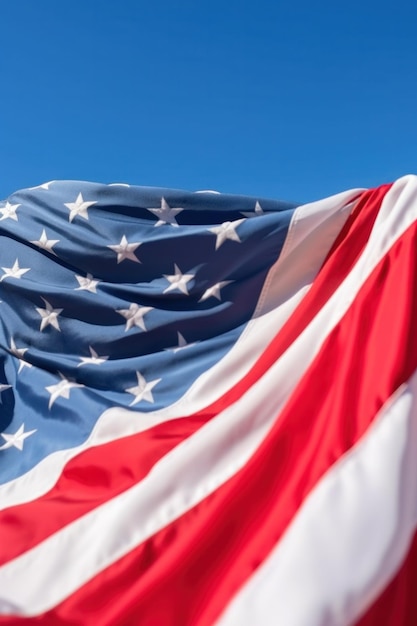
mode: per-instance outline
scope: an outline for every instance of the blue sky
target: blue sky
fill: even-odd
[[[216,189],[220,191],[298,201],[310,201],[351,187],[379,185],[407,173],[417,173],[417,2],[301,0],[297,2],[226,0],[112,0],[12,0],[1,3],[0,78],[0,199],[22,187],[35,185],[50,179],[78,179],[194,189]]]

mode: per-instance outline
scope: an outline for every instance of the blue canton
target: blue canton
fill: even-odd
[[[17,192],[0,205],[0,483],[6,482],[24,473],[52,452],[77,446],[88,438],[96,422],[105,409],[118,406],[142,412],[160,409],[177,401],[201,374],[219,361],[236,342],[252,315],[270,267],[276,262],[284,243],[295,206],[291,204],[232,195],[70,181],[56,181]]]

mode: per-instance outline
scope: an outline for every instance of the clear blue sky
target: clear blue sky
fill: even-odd
[[[351,187],[377,185],[407,173],[417,173],[417,2],[394,2],[318,0],[314,1],[244,0],[4,0],[0,6],[0,199],[20,188],[59,178],[119,182],[190,189],[216,189],[227,192],[300,201],[315,199]]]

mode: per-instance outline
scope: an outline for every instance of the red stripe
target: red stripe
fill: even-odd
[[[414,538],[406,559],[403,564],[400,570],[381,596],[377,600],[356,625],[357,626],[416,626],[417,620],[417,533]]]
[[[351,308],[328,338],[269,435],[246,466],[210,497],[93,579],[53,610],[37,619],[43,624],[81,623],[118,624],[179,624],[205,626],[212,624],[239,588],[276,545],[305,498],[328,469],[364,435],[381,406],[417,367],[417,335],[411,332],[417,315],[416,268],[417,227],[413,225],[392,248],[365,283]],[[13,624],[21,621],[8,618],[6,623]]]
[[[55,486],[46,494],[33,502],[13,507],[0,512],[0,526],[2,530],[2,544],[0,550],[0,565],[21,554],[69,523],[132,486],[142,479],[159,459],[219,412],[229,406],[257,380],[284,351],[292,341],[304,328],[347,275],[367,241],[382,200],[390,185],[375,190],[363,193],[334,244],[318,278],[293,317],[276,337],[249,374],[229,392],[214,404],[192,417],[169,421],[139,434],[84,451],[68,462],[62,475]]]
[[[166,422],[137,435],[124,438],[86,450],[69,461],[54,487],[41,498],[28,503],[11,507],[0,512],[1,543],[0,548],[0,565],[20,555],[66,525],[136,484],[145,477],[156,462],[182,441],[196,431],[206,421],[197,416],[185,419]]]

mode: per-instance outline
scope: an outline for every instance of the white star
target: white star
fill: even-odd
[[[158,227],[165,224],[169,224],[175,227],[178,227],[178,223],[176,221],[175,216],[184,210],[183,208],[171,208],[162,196],[161,203],[161,208],[148,208],[149,211],[159,218],[157,222],[153,226]]]
[[[24,424],[22,424],[20,428],[14,434],[2,433],[1,434],[6,443],[0,447],[0,450],[4,450],[11,447],[16,447],[19,451],[23,450],[24,440],[31,435],[36,432],[36,429],[30,431],[24,432]]]
[[[99,357],[96,351],[90,346],[89,347],[89,348],[91,356],[89,357],[80,357],[81,363],[79,363],[77,367],[87,364],[101,365],[103,363],[110,357],[106,356],[103,356]]]
[[[176,347],[168,348],[168,350],[174,353],[175,353],[186,348],[196,345],[197,342],[187,343],[187,342],[183,336],[178,330],[177,332],[178,344]]]
[[[13,338],[11,338],[10,345],[10,350],[11,354],[12,354],[20,360],[19,368],[18,370],[18,374],[24,367],[28,367],[29,369],[33,365],[24,360],[24,355],[28,349],[29,348],[17,348]]]
[[[183,274],[175,263],[175,275],[164,275],[170,284],[163,292],[164,293],[178,289],[178,290],[187,295],[189,295],[188,292],[187,284],[190,280],[194,279],[195,275],[193,274]]]
[[[220,291],[223,287],[235,281],[226,280],[228,281],[221,281],[208,288],[203,294],[199,301],[200,302],[204,301],[211,297],[214,297],[221,301],[221,296]]]
[[[249,218],[265,214],[259,202],[257,200],[256,202],[254,211],[250,212],[246,212],[242,211],[241,212],[244,216]]]
[[[140,263],[142,262],[135,256],[134,252],[141,244],[140,242],[136,242],[128,243],[125,235],[124,234],[119,244],[106,246],[117,253],[117,262],[118,264],[124,260],[129,259],[135,262]]]
[[[245,221],[245,218],[231,222],[229,221],[223,223],[219,226],[213,227],[208,230],[216,235],[216,243],[215,247],[216,251],[227,239],[241,243],[239,236],[236,232],[236,228]]]
[[[77,275],[75,275],[75,277],[79,284],[79,287],[74,289],[77,290],[84,290],[89,291],[92,293],[96,293],[96,289],[97,285],[100,281],[99,280],[95,280],[91,274],[87,274],[87,276],[85,277]]]
[[[56,181],[51,181],[44,183],[34,187],[29,188],[29,190],[33,190],[40,189],[49,190],[49,186]]]
[[[11,219],[15,221],[18,221],[18,216],[17,218],[16,212],[17,208],[21,206],[21,204],[15,204],[13,205],[8,202],[6,202],[6,204],[4,208],[0,209],[0,213],[3,215],[0,217],[0,221],[7,219]]]
[[[87,212],[88,208],[97,203],[96,201],[92,201],[88,202],[83,199],[82,193],[79,193],[75,202],[71,203],[63,203],[70,211],[69,220],[71,223],[75,217],[78,216],[82,217],[88,221],[88,214]]]
[[[61,240],[48,240],[47,237],[45,229],[43,229],[42,233],[39,239],[40,240],[33,240],[29,243],[31,243],[55,255],[56,255],[55,251],[51,248],[55,245]]]
[[[9,278],[14,278],[19,279],[31,268],[20,268],[19,265],[17,258],[14,264],[11,268],[2,267],[2,269],[5,273],[1,276],[0,281],[1,283],[4,279]]]
[[[11,385],[7,384],[0,384],[0,394],[5,390],[11,388]],[[0,396],[0,404],[2,403],[1,398]]]
[[[131,406],[136,404],[142,400],[152,403],[154,402],[153,395],[151,390],[162,380],[160,379],[156,379],[152,381],[147,382],[140,372],[136,371],[138,385],[130,388],[125,389],[125,391],[135,396],[134,400],[130,403],[130,407]]]
[[[42,331],[49,325],[53,326],[56,330],[60,331],[59,323],[57,318],[64,309],[53,309],[52,305],[44,298],[42,296],[42,299],[47,307],[44,309],[36,307],[37,312],[38,312],[42,319],[41,320],[40,331]]]
[[[131,303],[129,309],[116,310],[116,312],[123,316],[127,320],[125,330],[125,332],[136,326],[140,327],[142,330],[146,330],[145,324],[143,319],[145,315],[153,309],[153,307],[141,307],[135,303]]]
[[[49,410],[55,401],[60,397],[67,399],[69,399],[70,393],[71,388],[80,388],[85,386],[83,384],[79,384],[68,379],[67,379],[60,373],[61,380],[57,383],[53,385],[44,388],[50,393],[50,398],[48,406]]]

